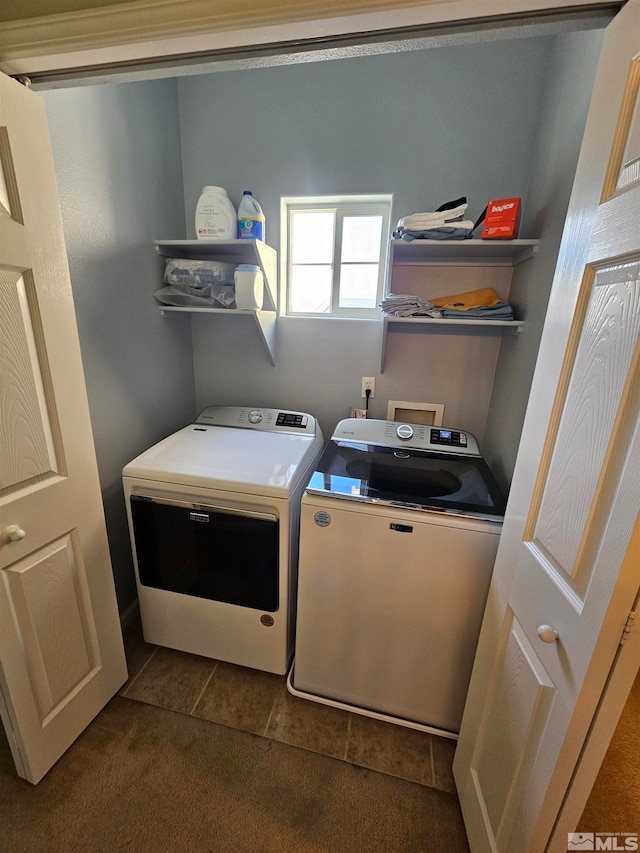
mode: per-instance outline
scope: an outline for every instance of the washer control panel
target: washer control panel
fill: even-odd
[[[314,416],[305,413],[272,409],[265,409],[245,407],[219,406],[211,406],[204,409],[197,418],[196,423],[200,425],[233,427],[292,433],[314,436],[318,430]]]
[[[455,453],[470,456],[480,456],[480,451],[476,440],[471,433],[458,429],[451,429],[429,425],[402,423],[381,420],[348,418],[339,422],[332,437],[334,441],[362,442],[368,444],[392,447],[401,446],[443,453]]]
[[[430,433],[430,441],[432,445],[442,445],[448,447],[456,447],[466,449],[468,443],[466,433],[456,430],[437,428],[431,428]]]
[[[398,438],[404,441],[410,440],[414,436],[414,431],[412,427],[408,424],[402,424],[396,428],[396,434]]]

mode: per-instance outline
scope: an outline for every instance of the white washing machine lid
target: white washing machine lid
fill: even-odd
[[[258,429],[217,426],[196,423],[188,426],[156,444],[126,465],[123,471],[124,477],[146,480],[286,498],[292,493],[323,446],[321,433],[302,435]]]

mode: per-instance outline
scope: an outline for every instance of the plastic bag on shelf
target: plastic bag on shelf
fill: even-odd
[[[220,284],[233,284],[235,265],[213,260],[197,260],[181,258],[177,259],[169,258],[166,261],[163,281],[170,285],[186,285],[196,288]]]
[[[195,288],[184,285],[170,285],[162,288],[154,293],[155,298],[163,304],[180,307],[223,308],[229,309],[235,307],[235,292],[233,286],[225,285],[208,285],[201,288]]]

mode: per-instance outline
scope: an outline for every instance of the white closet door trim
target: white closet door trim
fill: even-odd
[[[254,0],[242,4],[229,0],[213,4],[208,0],[134,0],[99,8],[0,22],[0,70],[9,75],[22,75],[160,59],[252,46],[287,44],[333,37],[436,25],[448,22],[481,24],[484,19],[527,15],[538,16],[559,11],[556,0],[401,0],[390,9],[388,0],[312,0],[302,3],[295,0],[281,0],[277,4]],[[580,11],[594,5],[590,0],[565,0],[560,9]]]

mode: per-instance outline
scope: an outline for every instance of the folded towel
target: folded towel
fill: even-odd
[[[462,221],[432,228],[420,230],[415,230],[401,229],[394,231],[393,236],[396,239],[401,239],[405,241],[411,241],[416,239],[429,240],[455,240],[468,239],[472,237],[473,227],[473,223],[467,219]]]
[[[419,316],[429,316],[435,318],[441,318],[441,312],[435,309],[431,302],[418,296],[405,294],[389,294],[379,303],[379,307],[388,315],[400,317]]]
[[[491,306],[485,306],[463,310],[457,310],[448,308],[442,310],[442,317],[446,319],[457,319],[470,320],[474,319],[491,320],[505,320],[510,321],[514,319],[513,311],[511,305],[507,302],[499,302]]]
[[[466,203],[450,210],[429,212],[416,213],[402,218],[397,223],[396,230],[403,228],[411,230],[421,230],[461,219],[469,206]]]
[[[476,290],[432,299],[432,304],[437,308],[441,310],[448,309],[454,309],[460,311],[467,311],[471,309],[495,305],[501,301],[496,292],[491,288],[484,288]]]

